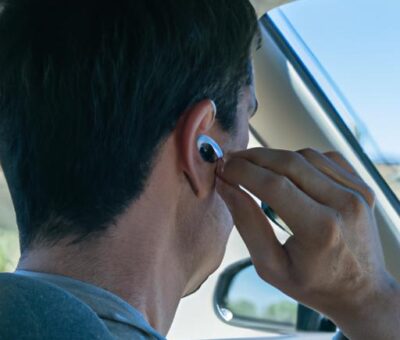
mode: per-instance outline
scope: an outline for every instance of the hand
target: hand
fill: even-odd
[[[375,202],[374,194],[345,159],[336,152],[323,154],[309,149],[295,152],[262,148],[256,148],[231,154],[224,166],[223,172],[218,171],[217,190],[228,206],[240,234],[247,246],[256,269],[260,277],[302,303],[320,311],[332,319],[352,339],[394,339],[397,334],[397,323],[400,319],[400,290],[398,284],[386,271],[373,210]],[[265,215],[255,202],[239,185],[245,188],[273,208],[292,230],[294,235],[283,245],[279,243]],[[380,327],[379,320],[390,311],[393,322],[386,318]]]

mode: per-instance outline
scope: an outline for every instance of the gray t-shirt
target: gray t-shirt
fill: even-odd
[[[161,340],[167,340],[151,327],[140,312],[123,300],[111,292],[90,284],[64,276],[27,271],[19,270],[14,273],[21,275],[40,280],[55,285],[73,295],[91,308],[104,323],[111,333],[116,339]]]

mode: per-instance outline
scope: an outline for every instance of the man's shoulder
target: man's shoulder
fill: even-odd
[[[0,273],[0,330],[1,338],[36,339],[70,338],[81,339],[113,339],[111,334],[104,323],[88,306],[68,292],[52,284],[21,275],[9,273]]]
[[[162,340],[166,339],[158,333],[150,326],[141,313],[115,294],[95,285],[66,276],[26,271],[17,271],[16,273],[20,275],[44,282],[51,285],[56,286],[85,304],[104,324],[112,335],[116,338],[118,338],[152,339]]]

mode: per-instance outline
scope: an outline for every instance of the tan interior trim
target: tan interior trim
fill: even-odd
[[[265,14],[266,12],[271,10],[282,5],[295,1],[296,0],[250,0],[252,4],[256,11],[259,18]]]

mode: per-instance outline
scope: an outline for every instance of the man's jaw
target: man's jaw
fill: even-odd
[[[198,285],[197,286],[197,287],[187,293],[183,296],[181,297],[183,298],[187,297],[197,292],[208,279],[211,274],[207,276],[206,276],[204,280]]]
[[[228,240],[226,240],[224,248],[223,253],[219,261],[218,260],[218,265],[217,265],[211,270],[209,274],[205,276],[199,284],[195,285],[195,288],[190,290],[187,293],[186,291],[182,297],[183,298],[187,297],[197,292],[213,273],[221,266],[226,250],[226,248]],[[233,229],[233,224],[232,222],[232,226],[230,229],[229,235],[230,235]]]

